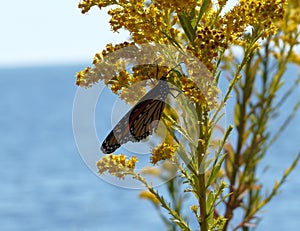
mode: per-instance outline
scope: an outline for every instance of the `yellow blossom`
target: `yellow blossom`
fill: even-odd
[[[187,50],[192,52],[194,56],[198,58],[206,67],[209,70],[213,73],[215,68],[212,64],[213,64],[214,58],[218,57],[220,51],[225,50],[228,46],[228,40],[226,40],[226,38],[225,33],[221,30],[211,29],[207,27],[198,27],[196,34],[196,39],[192,42],[194,43],[187,46]]]
[[[88,82],[86,78],[86,74],[87,76],[88,74],[91,70],[92,69],[88,67],[86,68],[85,69],[81,71],[76,74],[76,79],[77,77],[76,84],[79,86],[86,87],[90,86],[91,83]]]
[[[137,82],[139,83],[135,83],[129,87],[123,90],[120,96],[120,98],[125,100],[127,103],[131,103],[133,104],[137,102],[144,96],[146,92],[145,87],[145,82]]]
[[[182,1],[158,1],[150,2],[146,4],[144,0],[124,1],[93,0],[83,0],[78,6],[82,9],[82,13],[87,13],[92,6],[97,6],[101,9],[103,7],[112,6],[107,13],[111,16],[110,24],[113,31],[118,31],[121,29],[125,29],[129,31],[135,43],[142,43],[154,41],[158,43],[164,44],[171,40],[182,37],[181,31],[175,26],[174,22],[177,22],[176,18],[176,14],[172,13],[175,11],[179,12],[192,10],[198,2],[194,0]]]
[[[299,14],[300,16],[300,6],[299,2],[291,1],[289,1],[289,3],[286,8],[286,13],[284,19],[284,20],[278,22],[277,24],[280,29],[283,32],[276,36],[277,42],[277,46],[279,45],[278,42],[280,40],[284,41],[283,42],[292,46],[298,45],[299,43],[300,32],[299,28],[300,20]]]
[[[152,155],[150,159],[152,164],[157,164],[159,161],[164,160],[169,160],[173,158],[175,154],[177,147],[178,146],[167,144],[168,143],[163,143],[152,150]]]
[[[108,172],[112,175],[113,175],[121,179],[123,179],[125,176],[127,174],[134,171],[136,162],[137,162],[137,157],[133,156],[128,160],[127,160],[125,155],[124,154],[116,155],[111,154],[103,157],[97,162],[97,166],[99,174],[104,174],[102,173]]]
[[[196,86],[194,80],[193,82],[190,78],[184,77],[183,77],[179,80],[181,81],[182,89],[183,93],[190,98],[190,100],[200,104],[206,104],[207,102],[205,97],[200,89]]]
[[[170,10],[178,12],[186,12],[190,11],[196,7],[197,3],[197,1],[195,0],[177,1],[179,0],[167,0],[169,1],[163,0],[155,0],[155,3],[160,6],[160,8],[170,9]]]
[[[156,5],[152,4],[146,8],[144,6],[144,1],[135,1],[134,5],[130,2],[119,2],[119,6],[115,8],[108,11],[108,13],[111,17],[110,23],[113,30],[118,31],[119,29],[124,28],[131,32],[132,39],[137,43],[143,43],[153,41],[158,42],[162,42],[165,40],[165,36],[162,32],[167,30],[168,26],[164,20],[164,16],[165,12],[158,9]]]
[[[222,8],[226,5],[227,1],[228,0],[218,0],[218,4],[220,8]]]
[[[226,13],[224,17],[220,20],[220,24],[225,26],[225,30],[228,37],[232,37],[233,44],[241,40],[246,29],[250,26],[255,30],[261,31],[262,37],[266,37],[270,35],[275,34],[276,30],[275,23],[283,18],[286,0],[240,0],[239,4],[233,7],[230,11]]]

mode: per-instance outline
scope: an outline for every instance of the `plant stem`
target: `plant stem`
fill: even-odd
[[[198,193],[200,212],[200,219],[199,224],[201,228],[201,231],[207,231],[208,226],[207,224],[206,195],[205,174],[204,160],[205,154],[205,143],[204,145],[205,140],[204,137],[205,137],[202,125],[203,121],[202,120],[202,115],[203,113],[201,105],[196,104],[196,109],[198,116],[199,135],[197,151],[198,167],[198,177],[197,175],[198,181],[198,187],[199,185]]]

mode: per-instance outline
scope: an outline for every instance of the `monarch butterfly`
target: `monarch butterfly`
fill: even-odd
[[[134,142],[138,142],[152,134],[157,128],[163,112],[165,105],[165,100],[167,96],[170,91],[167,81],[166,76],[163,76],[158,84],[144,96],[140,100],[131,110],[127,112],[123,118],[119,121],[105,139],[102,144],[101,149],[103,153],[108,154],[113,152],[121,146],[129,141]]]

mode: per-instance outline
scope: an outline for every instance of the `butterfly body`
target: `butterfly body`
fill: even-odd
[[[143,97],[139,101],[131,110],[127,112],[123,118],[117,123],[113,129],[102,143],[101,149],[103,153],[108,154],[113,152],[121,146],[129,141],[134,142],[138,142],[152,134],[158,127],[159,121],[162,115],[165,104],[165,100],[170,90],[170,89],[165,77],[163,77],[159,83]]]

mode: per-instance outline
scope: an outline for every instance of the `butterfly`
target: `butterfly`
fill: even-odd
[[[115,126],[105,139],[102,144],[101,149],[103,153],[108,154],[113,152],[121,146],[129,141],[134,142],[138,142],[143,139],[144,139],[153,133],[153,131],[156,131],[164,109],[165,105],[165,100],[170,90],[167,80],[165,76],[163,76],[157,85],[139,100],[139,102],[129,111],[125,115]]]

